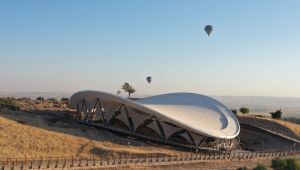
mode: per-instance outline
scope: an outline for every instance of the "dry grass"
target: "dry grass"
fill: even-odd
[[[54,157],[77,156],[115,157],[124,154],[167,154],[171,153],[173,154],[177,152],[164,147],[152,146],[146,143],[125,138],[111,133],[104,130],[95,129],[76,124],[75,122],[69,122],[55,121],[50,124],[48,120],[52,118],[50,115],[39,115],[18,111],[1,110],[0,112],[0,158],[6,158],[11,157],[15,158],[32,157]],[[127,145],[129,141],[131,145]]]
[[[49,103],[39,103],[37,104],[30,100],[31,103],[26,102],[22,102],[21,106],[28,108],[26,105],[30,104],[37,109],[44,111],[38,114],[21,111],[11,111],[4,109],[0,110],[0,158],[15,157],[54,157],[77,156],[93,156],[106,158],[109,157],[117,157],[124,154],[134,155],[139,154],[145,155],[150,154],[159,154],[163,155],[170,154],[177,154],[180,152],[165,146],[155,145],[135,140],[130,139],[116,135],[107,131],[84,126],[71,121],[64,121],[60,120],[61,112],[67,110],[63,107],[59,108],[48,107]],[[289,128],[299,135],[300,133],[300,125],[295,124],[280,120],[269,119]]]

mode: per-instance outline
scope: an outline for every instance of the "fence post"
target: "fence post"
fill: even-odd
[[[24,163],[25,162],[21,161],[21,165],[20,169],[23,169],[24,167]]]
[[[59,161],[57,157],[56,162],[55,168],[57,168],[59,163]]]
[[[38,169],[40,169],[42,164],[43,158],[41,158],[39,162]]]
[[[66,158],[66,156],[64,160],[63,168],[66,167],[66,161],[67,163]]]
[[[47,169],[48,168],[50,168],[50,159],[48,159]]]
[[[32,169],[33,163],[31,159],[29,170],[30,169]]]

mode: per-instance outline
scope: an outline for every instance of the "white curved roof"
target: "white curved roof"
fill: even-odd
[[[75,108],[78,101],[81,101],[83,98],[87,100],[94,100],[98,98],[102,100],[110,101],[116,103],[122,103],[135,109],[140,110],[149,114],[154,115],[161,120],[172,123],[178,126],[186,129],[198,134],[218,138],[230,139],[235,137],[239,134],[240,130],[239,122],[235,116],[226,106],[214,99],[203,95],[192,93],[175,93],[165,94],[144,98],[136,101],[132,101],[113,94],[97,91],[82,91],[74,94],[71,98],[71,105]]]

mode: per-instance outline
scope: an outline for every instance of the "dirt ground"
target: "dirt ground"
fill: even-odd
[[[66,119],[66,112],[70,111],[66,106],[62,105],[55,107],[50,103],[33,103],[23,102],[22,105],[23,110],[17,111],[12,111],[5,109],[0,109],[0,158],[49,157],[90,156],[105,158],[109,158],[118,157],[122,155],[163,155],[178,154],[183,151],[171,147],[149,143],[132,139],[114,134],[105,130],[96,129],[78,124],[74,121]],[[280,150],[294,147],[293,143],[269,134],[260,130],[245,126],[241,126],[241,130],[240,137],[242,148],[247,150],[256,151]],[[220,163],[214,162],[200,164],[163,166],[161,167],[129,167],[132,169],[204,169],[208,167],[216,169],[227,166],[230,170],[230,166],[241,165],[242,167],[243,162],[238,163],[226,162]],[[296,133],[300,132],[300,126],[295,126],[295,124],[283,121],[277,121],[282,125],[286,126]],[[24,110],[41,110],[38,112],[28,112]],[[256,165],[257,161],[251,164]],[[250,163],[245,162],[250,165]]]
[[[119,157],[120,155],[157,154],[164,155],[175,154],[179,152],[166,146],[159,146],[149,143],[136,140],[113,134],[107,131],[81,125],[69,120],[60,120],[60,113],[54,114],[51,112],[44,112],[37,114],[30,113],[22,111],[12,111],[5,109],[0,109],[0,158],[5,158],[10,157],[14,158],[33,157],[54,157],[77,156],[113,157]]]

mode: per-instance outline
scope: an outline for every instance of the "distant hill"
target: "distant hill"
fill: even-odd
[[[283,112],[285,117],[291,116],[296,117],[300,117],[300,98],[294,98],[272,97],[264,97],[236,96],[210,96],[220,101],[230,108],[231,109],[238,109],[243,106],[244,107],[248,107],[253,114],[260,114],[269,115],[269,113],[278,109],[282,109]]]
[[[238,109],[243,106],[249,108],[252,114],[258,114],[269,115],[269,112],[274,111],[278,109],[282,109],[285,117],[291,116],[296,117],[300,117],[300,98],[295,98],[273,97],[265,97],[245,96],[210,96],[222,102],[231,109]],[[47,98],[53,97],[59,99],[63,97],[69,97],[75,92],[0,92],[0,97],[14,97],[18,98],[23,97],[29,97],[34,99],[40,96]],[[137,98],[141,98],[150,96],[151,95],[134,94],[133,97]],[[123,93],[119,96],[127,97],[127,93]]]
[[[14,98],[28,97],[32,99],[37,99],[35,98],[42,96],[40,97],[49,98],[55,98],[59,99],[63,97],[69,97],[74,93],[72,92],[0,92],[0,97],[16,97]]]

